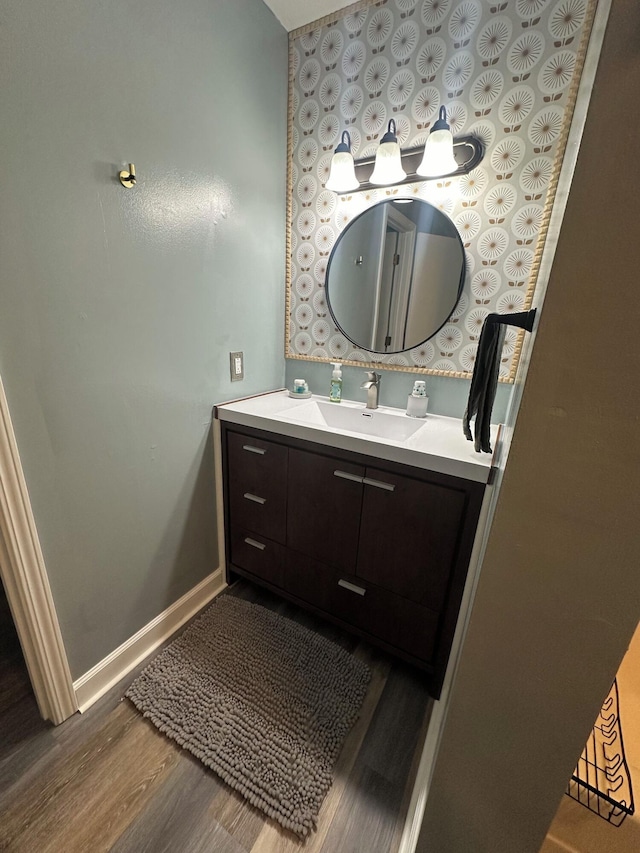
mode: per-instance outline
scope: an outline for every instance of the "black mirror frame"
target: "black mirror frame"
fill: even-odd
[[[462,252],[462,267],[455,301],[451,310],[444,322],[423,340],[404,349],[388,351],[372,350],[356,341],[345,331],[336,317],[331,303],[329,287],[329,275],[333,258],[343,236],[350,227],[363,216],[380,205],[401,201],[402,198],[393,197],[382,200],[368,207],[352,219],[345,227],[335,242],[328,259],[325,277],[325,293],[327,305],[331,317],[338,331],[352,344],[358,349],[364,352],[369,352],[380,355],[395,355],[403,352],[407,352],[422,346],[437,334],[448,323],[458,304],[462,295],[467,270],[466,255],[462,239],[454,223],[447,214],[424,199],[412,198],[408,201],[417,201],[430,206],[449,221],[458,238]]]

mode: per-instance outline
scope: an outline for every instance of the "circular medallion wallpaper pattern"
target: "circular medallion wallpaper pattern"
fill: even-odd
[[[459,376],[471,374],[483,319],[489,312],[518,312],[530,307],[536,264],[546,226],[547,195],[553,190],[581,67],[585,42],[596,5],[593,0],[390,0],[380,0],[290,37],[290,284],[288,290],[288,357],[376,363]],[[338,235],[357,213],[390,195],[422,197],[451,216],[464,242],[468,269],[462,297],[451,319],[435,337],[413,350],[389,356],[377,355],[356,348],[336,329],[327,310],[324,288],[327,260]],[[444,182],[437,180],[338,196],[324,188],[333,152],[344,129],[350,132],[355,159],[373,154],[392,117],[396,122],[400,145],[406,148],[424,144],[441,105],[445,105],[453,134],[475,134],[486,146],[485,159],[471,174]],[[507,330],[500,371],[501,380],[513,380],[519,350],[519,335],[513,328]]]

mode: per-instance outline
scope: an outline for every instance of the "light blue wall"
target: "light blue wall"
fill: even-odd
[[[380,404],[405,408],[415,379],[425,379],[429,401],[429,412],[462,419],[467,403],[470,385],[470,380],[380,369],[375,369],[381,373]],[[293,387],[294,378],[305,378],[314,394],[328,395],[332,368],[330,364],[288,358],[286,365],[286,387]],[[365,368],[357,368],[353,366],[343,366],[343,396],[347,399],[366,401],[366,392],[360,389],[360,385],[365,378]],[[503,423],[513,386],[500,383],[498,387],[492,414],[492,423]]]
[[[0,188],[0,364],[72,673],[77,678],[217,567],[216,513],[210,428],[213,403],[283,384],[287,35],[261,0],[138,0],[130,2],[4,0],[0,24]],[[229,381],[228,350],[245,350],[246,380],[232,386]],[[127,160],[135,162],[139,178],[136,188],[124,190],[115,177]]]

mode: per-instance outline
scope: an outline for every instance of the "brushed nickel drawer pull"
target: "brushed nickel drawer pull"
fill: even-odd
[[[363,483],[374,487],[390,491],[395,491],[395,485],[381,481],[364,477],[363,479]]]
[[[247,536],[244,540],[246,544],[247,544],[262,551],[266,549],[266,545],[248,537]]]
[[[244,493],[243,497],[248,500],[263,505],[266,503],[266,499],[262,497],[249,493]]]
[[[351,474],[351,473],[339,470],[334,470],[334,476],[355,482],[362,483],[364,479],[362,476]]]
[[[358,594],[359,595],[364,596],[366,592],[365,589],[342,579],[338,580],[338,585],[342,587]]]
[[[261,455],[265,455],[267,451],[264,449],[249,445],[243,445],[243,450],[257,454]]]

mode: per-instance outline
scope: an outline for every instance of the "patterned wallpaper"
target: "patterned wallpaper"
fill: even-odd
[[[287,357],[361,363],[374,361],[389,367],[449,376],[471,375],[481,326],[487,312],[518,312],[530,306],[581,69],[597,0],[397,0],[363,3],[290,34],[289,199],[287,310],[288,314]],[[349,221],[365,208],[389,196],[415,196],[432,202],[452,218],[466,247],[467,273],[462,297],[449,322],[430,341],[410,351],[388,356],[358,350],[336,328],[327,309],[324,290],[326,266],[333,244]],[[339,196],[324,188],[333,151],[344,128],[350,132],[355,159],[373,154],[390,118],[395,118],[401,148],[423,145],[443,103],[454,134],[475,134],[487,147],[483,162],[468,175],[445,181],[431,181]],[[523,333],[508,326],[500,371],[502,381],[513,381]]]

